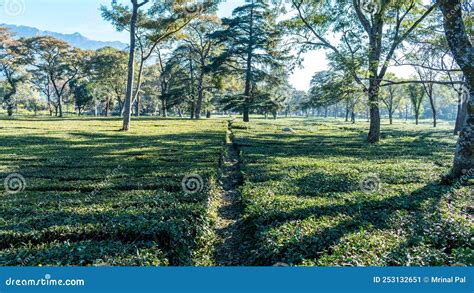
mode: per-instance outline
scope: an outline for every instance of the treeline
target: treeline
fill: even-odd
[[[157,3],[149,7],[147,13],[139,13],[136,26],[130,111],[133,115],[158,115],[165,117],[171,114],[198,119],[202,117],[210,117],[212,113],[240,113],[248,117],[251,112],[276,117],[277,113],[293,109],[297,106],[293,98],[297,93],[288,83],[290,61],[282,43],[283,34],[276,21],[277,13],[271,10],[269,4],[256,2],[235,9],[233,18],[219,19],[210,9],[208,13],[199,13],[185,6],[182,11],[170,4]],[[63,117],[65,109],[72,109],[79,115],[85,113],[97,115],[123,115],[127,110],[127,94],[129,62],[129,53],[108,47],[93,51],[86,51],[71,47],[68,43],[49,36],[16,39],[5,28],[0,28],[2,71],[6,78],[3,84],[4,105],[10,115],[20,106],[33,110],[48,110],[51,116]],[[127,29],[131,10],[122,4],[113,4],[111,8],[102,7],[103,17],[113,23],[119,31]],[[39,93],[45,101],[32,94],[25,96],[23,92],[25,88]],[[162,16],[155,19],[158,10]]]
[[[26,81],[32,84],[47,97],[47,109],[59,116],[63,116],[63,103],[74,103],[78,112],[87,111],[100,100],[101,113],[123,113],[123,131],[129,130],[132,112],[136,115],[160,112],[163,117],[171,112],[195,118],[208,117],[214,111],[228,111],[241,114],[247,123],[252,113],[276,116],[280,113],[300,112],[345,102],[348,115],[355,121],[356,114],[368,112],[370,124],[367,139],[369,143],[377,143],[381,136],[381,120],[383,111],[388,111],[391,118],[405,103],[418,121],[424,105],[429,104],[434,127],[444,111],[437,85],[450,86],[457,98],[456,130],[460,132],[453,171],[456,176],[474,167],[474,110],[474,58],[472,42],[472,2],[461,0],[436,0],[426,4],[420,0],[397,1],[351,0],[308,1],[302,0],[281,1],[249,0],[234,10],[231,17],[220,19],[215,16],[219,1],[178,0],[174,1],[126,0],[127,5],[113,1],[110,7],[102,6],[102,16],[120,31],[128,31],[130,35],[130,51],[125,53],[106,48],[95,52],[81,51],[49,37],[15,40],[3,28],[0,35],[1,68],[6,79],[3,96],[8,112],[12,114],[20,84]],[[310,92],[302,95],[288,85],[288,73],[302,62],[302,53],[323,48],[329,59],[329,70],[314,75]],[[417,70],[412,78],[401,80],[389,73],[393,66],[411,66]]]
[[[433,127],[437,127],[439,118],[446,121],[459,121],[466,116],[468,95],[467,87],[461,83],[450,83],[446,77],[444,84],[437,84],[437,81],[426,81],[426,83],[410,83],[410,80],[406,80],[406,84],[388,84],[380,89],[379,97],[381,106],[380,110],[381,116],[387,118],[392,125],[394,119],[413,120],[416,125],[420,119],[432,119]],[[332,72],[318,72],[313,78],[310,91],[300,103],[300,107],[307,116],[338,117],[345,117],[346,122],[350,121],[355,124],[357,118],[370,119],[369,107],[363,91],[358,92],[355,88],[348,92],[343,92],[342,84],[338,83]],[[402,81],[393,74],[386,74],[392,80]],[[456,134],[459,130],[460,124],[456,122]],[[418,80],[414,75],[411,80]]]

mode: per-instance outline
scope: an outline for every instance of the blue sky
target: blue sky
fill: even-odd
[[[73,33],[78,32],[87,37],[94,40],[111,41],[120,41],[128,43],[128,37],[126,33],[120,33],[116,32],[112,25],[105,21],[101,18],[99,8],[101,4],[109,5],[112,0],[0,0],[0,23],[31,26],[43,30],[47,30],[62,33]],[[309,83],[314,72],[326,69],[326,59],[323,51],[308,53],[305,58],[304,67],[296,70],[290,78],[290,82],[295,88],[306,91],[309,87]],[[234,8],[242,4],[245,0],[228,0],[220,5],[218,14],[221,16],[229,16]],[[125,3],[129,1],[123,0],[118,0]]]

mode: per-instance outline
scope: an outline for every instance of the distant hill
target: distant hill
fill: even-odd
[[[94,50],[109,46],[121,50],[125,49],[128,45],[124,43],[116,41],[114,42],[108,42],[91,40],[85,37],[79,33],[69,34],[64,34],[48,31],[42,31],[36,28],[32,27],[24,26],[20,26],[5,24],[0,24],[0,26],[8,28],[17,38],[26,37],[42,36],[43,35],[51,36],[64,41],[68,42],[71,46],[86,50]]]

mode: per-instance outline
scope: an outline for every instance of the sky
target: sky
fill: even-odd
[[[128,37],[127,33],[121,33],[117,32],[112,25],[102,19],[99,9],[101,5],[110,5],[111,0],[0,0],[0,23],[29,26],[44,30],[69,34],[77,32],[92,40],[109,41],[121,41],[128,44]],[[290,82],[297,90],[308,90],[310,85],[311,78],[315,72],[322,71],[327,69],[327,61],[323,50],[306,53],[301,68],[296,68],[290,78]],[[229,16],[234,8],[244,3],[244,0],[229,0],[219,5],[218,15],[222,17]],[[124,4],[129,1],[121,0]]]

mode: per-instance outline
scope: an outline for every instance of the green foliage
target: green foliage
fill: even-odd
[[[2,102],[8,111],[8,115],[11,116],[16,106],[16,99],[15,95],[18,91],[19,85],[27,79],[25,72],[25,67],[27,64],[26,46],[23,40],[15,40],[8,30],[7,30],[0,26],[0,74],[6,81],[2,86]]]
[[[282,33],[276,21],[276,15],[266,1],[253,0],[235,9],[232,14],[232,18],[222,18],[222,25],[226,28],[211,34],[224,47],[222,53],[214,59],[208,70],[234,75],[244,81],[244,92],[240,95],[223,99],[220,103],[226,103],[226,109],[242,111],[246,117],[251,109],[263,96],[258,88],[260,83],[266,83],[273,86],[282,84],[286,76],[278,73],[282,71],[287,52],[282,45]]]
[[[452,187],[440,185],[439,176],[448,173],[452,160],[452,149],[456,141],[450,137],[451,129],[446,123],[437,130],[432,130],[428,124],[419,125],[420,131],[399,122],[392,126],[384,125],[387,129],[383,142],[377,146],[367,146],[363,133],[366,125],[341,126],[337,123],[330,123],[318,120],[283,119],[271,122],[257,121],[249,125],[235,124],[234,135],[242,156],[245,185],[241,189],[245,208],[243,213],[245,238],[240,249],[243,253],[242,263],[248,265],[271,265],[280,262],[296,265],[315,265],[330,266],[341,265],[364,266],[411,265],[472,265],[472,228],[468,215],[472,201],[469,188],[456,185]],[[371,176],[378,179],[380,188],[366,193],[361,187],[361,182]],[[282,127],[290,127],[296,131],[291,134],[282,133]]]
[[[407,87],[409,98],[412,104],[416,120],[417,125],[418,124],[418,120],[422,109],[422,103],[425,97],[425,91],[424,91],[422,86],[417,84],[409,84]]]
[[[120,113],[124,103],[123,99],[125,95],[127,78],[125,72],[127,71],[128,57],[127,53],[110,47],[106,47],[96,51],[91,60],[89,76],[90,81],[98,92],[110,100],[105,99],[104,103],[109,103],[113,105],[115,100],[118,101]]]
[[[129,133],[120,133],[115,131],[121,123],[116,119],[89,120],[78,118],[61,120],[61,124],[39,117],[37,120],[3,120],[1,132],[4,142],[0,148],[0,177],[4,178],[12,172],[21,173],[26,179],[26,191],[14,195],[5,193],[0,195],[0,219],[2,226],[0,233],[0,265],[186,265],[209,264],[213,238],[211,227],[212,217],[207,207],[209,197],[214,188],[225,129],[224,124],[216,120],[202,121],[198,124],[179,120],[160,121],[143,119],[136,122],[136,130]],[[181,182],[184,176],[197,173],[203,178],[205,185],[202,193],[188,194],[182,191]]]
[[[86,109],[91,107],[94,106],[94,97],[92,92],[91,85],[83,81],[73,81],[70,85],[71,91],[74,96],[74,98],[75,104],[80,114]]]

